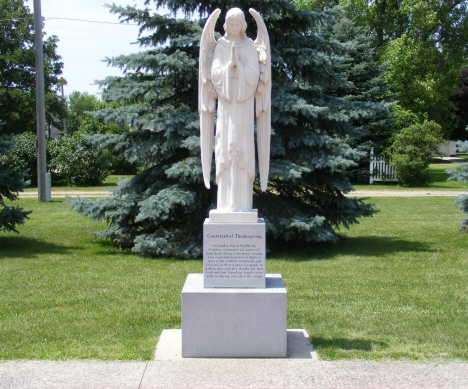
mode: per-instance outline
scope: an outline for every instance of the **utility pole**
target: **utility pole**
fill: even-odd
[[[63,119],[63,131],[64,135],[68,135],[67,134],[66,119]],[[64,84],[61,85],[62,98],[64,98]]]
[[[41,0],[34,0],[34,20],[35,42],[35,54],[36,76],[36,109],[38,156],[38,160],[37,164],[38,168],[38,199],[41,203],[47,201],[46,192],[46,181],[45,177],[46,169],[46,157],[45,134],[45,105],[44,82],[44,61],[43,50],[42,29]]]

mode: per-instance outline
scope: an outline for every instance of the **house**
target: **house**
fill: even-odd
[[[56,139],[57,136],[62,135],[64,133],[52,125],[48,123],[47,127],[48,127],[45,133],[46,138],[52,139]]]

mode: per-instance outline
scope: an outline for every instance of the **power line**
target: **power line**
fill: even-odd
[[[87,20],[83,19],[67,18],[56,17],[52,17],[50,18],[46,18],[45,21],[50,20],[66,20],[77,21],[93,23],[106,24],[120,25],[127,26],[138,26],[138,24],[134,23],[133,24],[127,23],[106,22],[102,21]]]

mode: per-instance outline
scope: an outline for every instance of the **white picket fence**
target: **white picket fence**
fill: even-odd
[[[387,164],[383,156],[375,156],[373,150],[371,150],[370,161],[370,171],[369,182],[371,185],[374,181],[378,182],[387,181],[397,181],[397,177],[395,167],[391,166]]]

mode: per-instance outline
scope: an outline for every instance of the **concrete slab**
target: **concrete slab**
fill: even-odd
[[[146,362],[110,362],[94,361],[90,362],[78,361],[71,362],[47,361],[9,361],[0,363],[0,389],[106,389],[135,389],[139,387],[147,364]]]
[[[309,359],[314,361],[318,361],[319,359],[318,355],[313,346],[310,340],[309,335],[305,329],[288,329],[287,332],[287,358],[292,359]]]
[[[157,361],[149,363],[140,389],[188,389],[215,388],[220,389],[237,388],[269,388],[274,389],[309,388],[329,388],[326,377],[323,373],[320,362],[311,362],[311,360],[273,359],[186,359],[177,361]]]
[[[154,360],[182,360],[182,334],[181,329],[166,329],[162,331],[157,344],[154,355]]]
[[[40,361],[12,361],[0,362],[0,389],[103,389],[126,388],[139,389],[172,388],[182,389],[195,388],[220,389],[224,388],[327,389],[402,389],[406,388],[421,389],[468,389],[468,363],[403,363],[329,362],[307,359],[183,359],[174,360],[159,360],[148,362],[132,362],[72,361],[64,362]],[[294,333],[300,338],[298,331]]]
[[[162,331],[154,355],[154,359],[157,361],[164,361],[191,360],[191,358],[182,358],[182,334],[180,329],[167,329]],[[318,356],[311,343],[307,331],[303,329],[287,329],[287,359],[306,359],[316,361],[318,361]]]
[[[445,363],[378,363],[356,362],[322,362],[324,373],[328,378],[332,388],[349,388],[372,389],[374,388],[397,389],[409,388],[414,389],[464,389],[468,388],[468,363],[457,363],[451,364]]]

